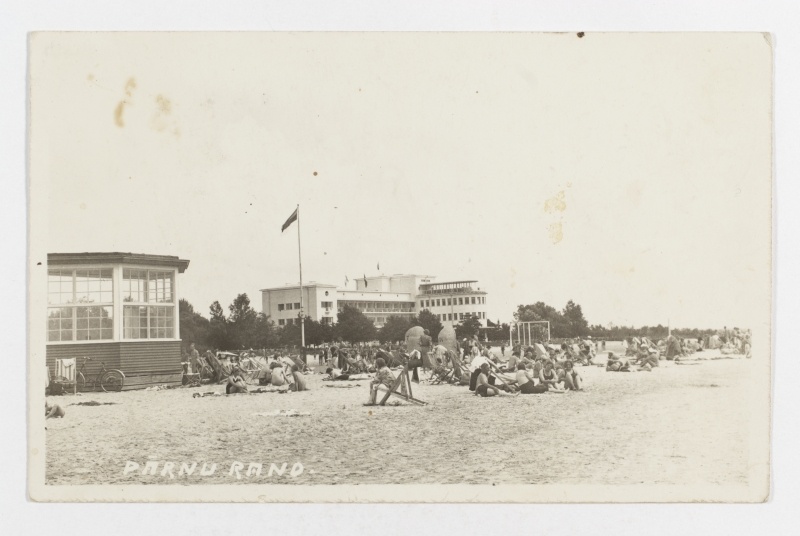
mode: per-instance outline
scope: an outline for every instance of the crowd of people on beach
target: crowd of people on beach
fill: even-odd
[[[426,329],[412,347],[408,340],[403,344],[366,343],[347,345],[341,342],[316,349],[318,365],[326,367],[324,381],[369,380],[368,405],[375,405],[379,389],[398,390],[401,396],[406,396],[406,384],[398,381],[399,374],[407,370],[412,382],[449,383],[466,387],[478,397],[508,396],[584,391],[584,380],[576,366],[604,366],[595,361],[599,351],[606,354],[605,370],[609,372],[652,371],[664,359],[678,362],[706,349],[719,349],[721,354],[739,354],[751,357],[751,331],[725,328],[713,335],[694,339],[670,335],[655,342],[646,337],[629,337],[622,341],[622,353],[606,352],[606,340],[593,341],[591,336],[562,340],[559,344],[535,340],[529,345],[513,345],[506,359],[506,344],[500,344],[499,356],[486,341],[482,343],[476,336],[434,343]],[[239,353],[206,351],[203,356],[192,343],[184,357],[185,375],[205,376],[203,381],[225,385],[225,394],[265,392],[264,387],[283,392],[309,391],[306,375],[314,373],[305,360],[309,353],[303,350],[298,356],[285,349],[271,353],[248,350]],[[46,418],[63,417],[65,412],[60,405],[46,403]]]

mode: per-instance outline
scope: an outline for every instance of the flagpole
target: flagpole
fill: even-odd
[[[298,254],[299,266],[300,288],[300,314],[301,336],[301,352],[304,354],[305,352],[304,315],[303,285],[302,274],[301,242],[300,233],[299,203],[297,206],[297,219],[298,241]],[[305,362],[305,354],[300,358]]]

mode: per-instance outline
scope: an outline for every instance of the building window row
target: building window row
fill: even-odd
[[[300,310],[301,307],[299,302],[294,302],[296,303],[288,303],[284,304],[282,303],[278,304],[278,311],[290,310],[294,309],[295,310]]]
[[[420,301],[420,308],[425,308],[446,306],[465,305],[486,305],[485,296],[473,296],[469,297],[447,298],[428,299]]]
[[[414,304],[413,302],[394,302],[348,301],[339,300],[338,303],[339,310],[346,306],[354,307],[363,312],[380,313],[393,312],[404,313],[409,313],[413,312]]]
[[[113,309],[115,300],[112,268],[96,269],[48,269],[48,342],[114,340],[114,326]],[[123,321],[123,339],[158,338],[175,338],[174,273],[169,271],[134,269],[124,269],[122,281]]]
[[[472,313],[454,313],[434,314],[440,321],[462,321],[472,316],[481,319],[486,319],[485,312],[476,312]]]

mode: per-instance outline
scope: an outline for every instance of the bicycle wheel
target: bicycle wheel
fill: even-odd
[[[116,370],[112,370],[107,372],[100,378],[100,385],[103,391],[108,392],[116,392],[121,391],[124,381],[124,377],[122,373]]]
[[[79,372],[76,378],[77,387],[77,391],[82,392],[86,391],[86,379],[83,373]]]

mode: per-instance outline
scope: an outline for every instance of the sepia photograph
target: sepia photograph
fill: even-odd
[[[773,270],[773,37],[759,32],[602,33],[546,32],[36,32],[29,34],[28,487],[33,501],[236,502],[488,502],[527,503],[765,502],[770,496]]]

